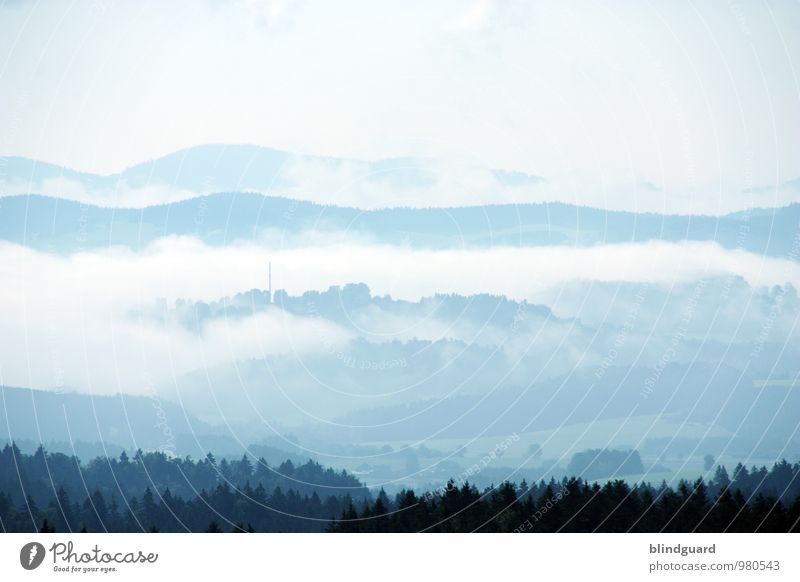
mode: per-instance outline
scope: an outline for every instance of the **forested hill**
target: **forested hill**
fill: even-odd
[[[739,248],[760,254],[785,257],[790,251],[794,232],[800,219],[800,204],[717,217],[664,215],[609,211],[560,203],[516,204],[450,208],[403,208],[368,210],[328,206],[259,194],[234,192],[212,194],[169,204],[136,209],[98,207],[67,200],[36,195],[0,197],[0,239],[58,253],[115,245],[138,249],[164,235],[194,236],[213,246],[255,240],[272,232],[280,232],[283,244],[292,244],[292,234],[303,235],[308,243],[308,231],[346,232],[381,243],[410,245],[425,248],[441,248],[469,246],[530,246],[560,244],[577,246],[657,240],[670,241],[715,241],[725,248]]]
[[[138,452],[130,457],[124,452],[117,458],[98,457],[84,464],[77,457],[45,452],[41,446],[33,455],[23,454],[13,443],[0,450],[0,520],[5,531],[28,531],[41,528],[43,520],[59,531],[79,531],[83,526],[92,531],[136,531],[157,527],[163,531],[204,530],[211,520],[236,514],[261,531],[322,531],[331,517],[343,512],[351,502],[361,504],[371,499],[368,489],[355,478],[344,471],[335,471],[312,461],[299,465],[286,461],[277,466],[244,455],[240,460],[217,459],[211,454],[201,460],[171,458],[160,452]]]

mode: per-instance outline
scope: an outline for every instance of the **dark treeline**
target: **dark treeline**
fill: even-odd
[[[222,483],[243,486],[249,481],[254,488],[260,483],[268,492],[277,487],[309,495],[315,492],[320,496],[351,494],[354,498],[369,496],[368,490],[355,478],[344,471],[338,472],[312,461],[300,465],[287,461],[273,467],[263,459],[252,460],[247,455],[238,460],[216,459],[211,453],[201,460],[170,457],[160,452],[137,452],[130,456],[123,451],[119,457],[98,457],[85,464],[76,456],[47,452],[40,446],[32,455],[24,454],[13,444],[0,449],[0,490],[8,494],[30,496],[39,504],[48,502],[57,488],[61,487],[74,499],[98,490],[106,496],[113,494],[124,497],[141,496],[147,487],[161,491],[169,489],[174,496],[193,499],[202,489],[210,490]]]
[[[204,531],[214,522],[221,530],[252,529],[259,531],[323,531],[332,517],[341,514],[351,503],[359,505],[370,499],[370,492],[357,479],[344,471],[338,472],[312,461],[297,465],[289,461],[273,467],[261,458],[254,462],[245,455],[239,460],[216,459],[211,454],[199,461],[169,457],[161,452],[136,453],[130,457],[124,452],[117,458],[98,457],[84,465],[77,457],[45,452],[40,446],[33,455],[23,454],[13,443],[0,450],[0,526],[5,531],[34,531],[53,528],[60,531]]]
[[[315,492],[310,495],[301,495],[293,490],[284,493],[279,487],[268,494],[261,484],[254,489],[248,484],[238,490],[225,483],[188,500],[173,496],[169,489],[158,495],[149,488],[139,497],[124,499],[112,494],[108,500],[100,491],[95,491],[81,502],[73,501],[63,489],[59,488],[47,506],[41,507],[28,497],[15,506],[5,493],[0,492],[0,523],[4,532],[222,532],[323,532],[330,523],[330,518],[356,503],[350,496],[329,496],[323,500]]]
[[[383,493],[360,509],[353,503],[331,526],[329,531],[340,532],[605,532],[798,532],[800,513],[800,463],[792,464],[782,461],[770,470],[737,466],[731,477],[721,465],[709,483],[700,478],[692,483],[682,480],[674,489],[663,482],[658,488],[648,484],[630,485],[621,479],[600,484],[572,478],[529,485],[524,481],[518,486],[508,481],[480,492],[467,483],[459,487],[451,481],[443,491],[419,496],[409,489],[399,493],[393,502]]]
[[[10,445],[0,451],[0,525],[3,531],[115,532],[122,531],[222,531],[445,532],[627,532],[704,532],[797,531],[800,518],[800,463],[777,462],[771,469],[737,466],[730,475],[721,465],[710,480],[680,481],[676,486],[627,483],[619,479],[602,484],[575,478],[516,484],[507,482],[481,491],[467,483],[457,486],[451,481],[443,490],[419,494],[406,489],[391,499],[382,490],[373,500],[368,490],[353,476],[309,462],[299,466],[287,461],[275,468],[260,460],[216,460],[211,454],[200,460],[170,458],[160,453],[121,454],[119,458],[97,458],[84,465],[76,458],[39,449],[31,456]]]

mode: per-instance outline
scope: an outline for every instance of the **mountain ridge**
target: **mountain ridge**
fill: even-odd
[[[306,154],[248,144],[200,144],[137,163],[116,172],[101,174],[20,156],[0,156],[0,196],[39,194],[117,208],[141,208],[225,192],[255,192],[289,198],[301,202],[344,198],[351,200],[344,207],[363,209],[436,208],[484,207],[495,205],[560,204],[538,186],[551,183],[547,177],[515,169],[489,167],[475,162],[431,157],[397,157],[370,160]],[[690,214],[672,211],[635,212],[644,215],[727,217],[737,214],[787,207],[768,204],[747,209],[736,207],[725,213]],[[777,188],[796,190],[799,177],[777,185],[752,190],[761,191]],[[460,204],[452,203],[455,191],[459,193]],[[604,211],[613,211],[602,206],[589,206]]]
[[[271,231],[286,235],[296,235],[307,243],[309,233],[334,232],[365,236],[374,242],[431,249],[476,247],[566,245],[577,246],[654,241],[713,241],[728,249],[737,249],[778,257],[792,257],[792,246],[800,221],[800,204],[744,215],[734,214],[721,217],[647,214],[603,210],[560,203],[541,203],[418,209],[405,208],[365,210],[306,202],[256,193],[227,192],[207,195],[177,202],[134,209],[103,207],[43,195],[24,195],[0,197],[0,239],[38,249],[66,254],[78,250],[119,245],[138,250],[160,237],[174,235],[195,237],[210,245],[225,245],[237,241],[258,241],[262,235]]]

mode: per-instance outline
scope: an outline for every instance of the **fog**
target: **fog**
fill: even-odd
[[[143,392],[191,373],[248,360],[291,355],[302,374],[306,360],[324,360],[359,338],[372,344],[421,340],[433,343],[436,358],[414,373],[429,377],[456,356],[474,348],[473,358],[495,358],[487,369],[502,377],[509,371],[555,375],[578,365],[599,366],[624,328],[627,346],[615,348],[614,365],[652,365],[678,331],[709,349],[716,342],[756,341],[784,343],[796,336],[797,271],[793,262],[722,249],[712,243],[653,243],[588,247],[498,248],[475,250],[414,250],[397,246],[375,246],[342,236],[305,247],[285,248],[256,244],[210,247],[194,239],[171,237],[159,240],[138,253],[116,248],[57,256],[10,244],[0,245],[0,310],[5,332],[0,340],[0,384],[100,393]],[[193,329],[174,310],[177,301],[212,301],[255,288],[266,289],[266,262],[272,261],[274,286],[292,295],[360,281],[370,286],[372,296],[413,302],[439,294],[496,294],[482,309],[442,311],[435,303],[396,307],[371,303],[345,310],[346,317],[273,308],[208,319]],[[495,316],[502,299],[530,302],[507,305],[505,321]],[[530,303],[552,306],[553,313],[530,311]],[[411,381],[398,370],[395,385]],[[675,317],[691,308],[689,318]]]

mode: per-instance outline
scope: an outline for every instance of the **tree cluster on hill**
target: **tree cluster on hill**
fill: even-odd
[[[161,452],[137,452],[130,456],[124,451],[117,457],[97,457],[85,464],[76,456],[46,452],[41,446],[31,455],[24,454],[13,444],[0,449],[0,490],[13,495],[30,495],[39,504],[49,501],[56,487],[61,487],[73,498],[90,491],[99,490],[105,495],[116,494],[124,497],[141,496],[147,487],[163,490],[169,488],[175,496],[187,498],[193,497],[203,489],[210,490],[222,483],[228,483],[232,486],[243,486],[249,481],[254,488],[260,483],[268,492],[279,486],[284,490],[292,489],[303,495],[310,495],[314,492],[321,496],[349,494],[357,498],[369,496],[368,490],[353,476],[344,471],[337,472],[312,461],[300,465],[288,460],[276,466],[271,465],[262,458],[252,460],[245,454],[239,460],[217,459],[210,453],[202,460],[170,457]]]
[[[40,446],[33,455],[23,454],[13,443],[0,450],[0,525],[4,531],[34,531],[42,529],[44,523],[58,531],[146,531],[204,531],[213,520],[218,527],[230,530],[238,523],[260,531],[323,531],[332,516],[338,515],[352,503],[358,504],[370,498],[369,490],[355,478],[344,471],[338,472],[312,461],[299,465],[286,461],[274,468],[261,458],[255,462],[245,455],[239,460],[216,459],[211,454],[199,461],[169,457],[159,452],[136,452],[131,458],[124,452],[117,458],[98,457],[84,465],[77,457],[45,452]]]

